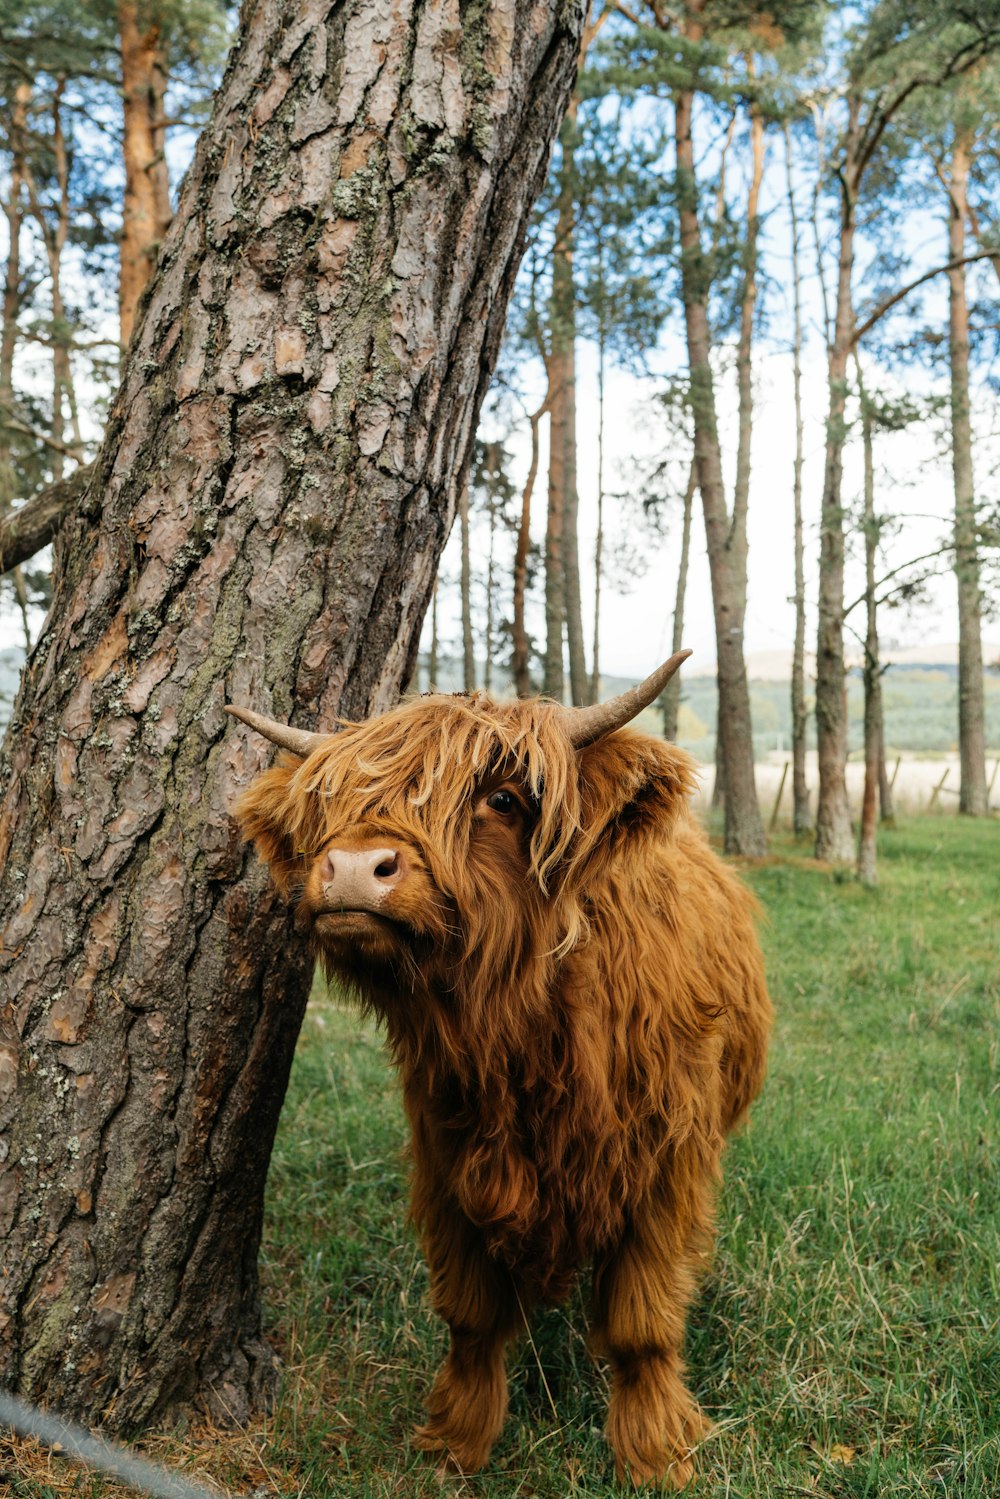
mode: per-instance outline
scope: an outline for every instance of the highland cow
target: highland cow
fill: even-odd
[[[692,1453],[708,1426],[682,1379],[685,1317],[712,1238],[714,1199],[725,1135],[745,1114],[762,1081],[771,1013],[748,893],[713,853],[687,802],[694,783],[693,763],[677,747],[624,726],[659,693],[686,651],[613,703],[573,711],[543,700],[496,702],[484,696],[427,696],[331,734],[305,734],[235,708],[229,710],[294,754],[252,783],[237,812],[284,895],[293,900],[326,968],[382,1020],[399,1073],[412,1137],[412,1211],[430,1267],[432,1303],[450,1329],[450,1349],[434,1383],[415,1443],[467,1473],[486,1462],[507,1410],[505,1348],[535,1304],[562,1300],[583,1267],[592,1265],[592,1342],[612,1370],[608,1433],[620,1477],[680,1487],[692,1476]]]

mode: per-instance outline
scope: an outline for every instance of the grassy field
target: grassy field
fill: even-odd
[[[729,1150],[715,1265],[694,1311],[688,1345],[690,1380],[717,1428],[702,1450],[693,1496],[994,1499],[1000,1486],[1000,827],[929,818],[884,836],[879,889],[839,881],[786,841],[766,865],[748,873],[769,917],[763,933],[779,1017],[769,1080],[747,1130]],[[512,1414],[487,1471],[443,1486],[406,1441],[446,1336],[426,1305],[426,1273],[405,1221],[404,1130],[396,1090],[376,1033],[317,993],[304,1031],[273,1162],[263,1272],[269,1331],[287,1362],[283,1391],[275,1412],[254,1433],[159,1450],[243,1492],[305,1496],[439,1496],[444,1492],[493,1499],[580,1499],[616,1491],[602,1432],[607,1377],[585,1351],[584,1297],[539,1319],[511,1362]],[[11,1493],[54,1493],[36,1481]],[[76,1494],[105,1492],[85,1479]]]

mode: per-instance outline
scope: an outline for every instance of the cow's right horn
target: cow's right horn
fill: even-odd
[[[248,725],[257,732],[277,745],[305,758],[329,741],[331,735],[301,730],[267,718],[252,711],[233,705],[225,705],[225,711]]]
[[[684,650],[674,655],[641,683],[605,703],[563,710],[567,732],[574,747],[581,748],[626,725],[659,696],[668,682],[687,658],[692,654],[691,650]]]

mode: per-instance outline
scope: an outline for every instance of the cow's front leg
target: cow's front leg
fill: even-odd
[[[712,1193],[709,1179],[682,1180],[662,1191],[636,1215],[618,1248],[594,1271],[594,1349],[609,1359],[613,1371],[607,1430],[619,1478],[672,1489],[682,1488],[693,1476],[692,1452],[711,1427],[684,1384],[682,1351],[687,1311],[712,1233]]]
[[[465,1473],[476,1472],[486,1461],[503,1424],[507,1409],[505,1345],[523,1323],[522,1311],[509,1271],[487,1255],[481,1235],[457,1209],[451,1214],[443,1206],[435,1212],[433,1223],[425,1223],[424,1242],[431,1273],[431,1301],[448,1325],[451,1348],[437,1374],[427,1401],[428,1421],[414,1432],[413,1443],[422,1450],[445,1453],[453,1466]]]

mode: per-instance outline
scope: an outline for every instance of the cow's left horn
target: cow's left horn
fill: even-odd
[[[251,711],[234,705],[225,705],[225,711],[248,725],[263,736],[279,746],[305,758],[329,740],[331,735],[306,731],[282,724]]]
[[[642,682],[633,688],[604,703],[581,708],[563,709],[567,731],[574,747],[581,748],[626,725],[655,700],[685,660],[693,653],[689,650],[684,650],[674,655]]]

